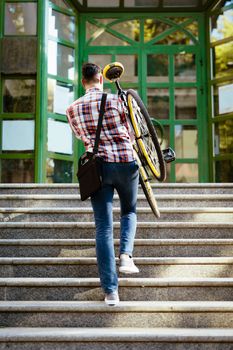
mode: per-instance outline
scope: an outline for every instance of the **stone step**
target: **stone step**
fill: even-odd
[[[176,193],[182,193],[180,194],[189,193],[195,193],[212,194],[216,193],[223,194],[233,194],[233,183],[163,183],[155,182],[151,184],[155,194]],[[27,194],[32,193],[30,194],[42,193],[46,194],[51,193],[56,194],[79,194],[79,183],[70,184],[33,184],[35,183],[21,184],[14,183],[10,184],[0,184],[0,194]],[[139,193],[143,193],[141,186],[139,184]]]
[[[140,271],[136,277],[223,277],[233,277],[233,257],[194,257],[189,257],[135,257],[134,260]],[[0,257],[0,275],[3,277],[62,277],[66,276],[73,277],[97,277],[98,275],[97,263],[96,258],[84,257],[32,257],[28,258],[16,257]],[[117,267],[118,267],[119,261],[118,257],[115,258]],[[125,276],[124,274],[120,273],[121,277]]]
[[[76,207],[80,206],[85,207],[91,207],[91,202],[89,199],[85,201],[80,201],[80,195],[74,194],[0,194],[0,207]],[[155,193],[155,197],[158,203],[159,207],[180,207],[184,206],[199,207],[233,207],[233,194],[159,194]],[[150,207],[144,194],[138,194],[137,205]],[[113,201],[113,207],[119,207],[120,203],[118,194],[114,194]]]
[[[95,239],[49,239],[0,239],[0,257],[44,257],[48,256],[53,257],[96,257],[95,244]],[[233,238],[231,239],[180,239],[136,239],[134,241],[134,247],[133,256],[135,257],[146,256],[144,257],[175,256],[233,256]],[[120,241],[119,239],[114,239],[115,251],[115,255],[118,254]]]
[[[151,327],[183,327],[181,326],[198,328],[207,327],[220,327],[231,328],[233,320],[233,301],[121,301],[117,306],[113,307],[107,305],[102,301],[52,301],[1,301],[0,306],[0,322],[2,327],[50,327],[51,323],[55,327],[136,327],[140,324],[146,328]]]
[[[159,301],[172,300],[186,300],[233,301],[233,278],[213,278],[206,277],[202,278],[192,277],[168,277],[158,278],[118,277],[119,289],[119,295],[121,300],[129,300],[134,301],[145,300],[155,300]],[[18,278],[0,278],[0,300],[70,300],[103,301],[103,291],[100,285],[99,277],[91,278],[49,278],[45,277],[41,278]]]
[[[212,221],[206,222],[202,222],[198,221],[194,222],[183,222],[177,221],[167,222],[163,221],[153,222],[146,221],[142,222],[138,221],[136,236],[138,238],[158,238],[162,239],[167,238],[218,238],[232,238],[233,226],[233,222],[225,222],[221,221],[217,222]],[[0,239],[16,239],[51,238],[87,238],[95,238],[95,224],[92,220],[91,222],[0,222]],[[114,238],[120,238],[120,222],[114,222],[113,224],[114,234]]]
[[[185,348],[191,350],[232,350],[233,342],[233,330],[229,328],[212,328],[208,327],[200,328],[157,327],[144,328],[134,327],[93,327],[82,327],[78,328],[70,327],[33,327],[7,327],[0,330],[0,349],[22,350],[37,350],[41,349],[58,350],[66,350],[77,349],[82,350],[86,349],[93,350],[101,350],[106,349],[113,350],[120,350],[124,349],[135,350],[139,350],[143,349],[152,350],[158,349],[163,350],[182,350]],[[1,349],[1,345],[8,346]]]
[[[8,221],[49,221],[53,222],[62,221],[71,221],[86,222],[94,219],[94,214],[92,208],[85,208],[81,207],[71,208],[50,208],[52,207],[44,208],[26,208],[23,207],[19,208],[0,208],[0,222]],[[155,217],[152,211],[149,207],[137,207],[137,217],[140,222],[144,220],[149,221],[177,221],[181,220],[188,221],[212,221],[216,222],[218,221],[233,222],[233,207],[227,208],[218,207],[198,208],[177,207],[177,208],[168,207],[159,209],[161,215],[159,219]],[[113,220],[120,220],[120,208],[113,208]]]

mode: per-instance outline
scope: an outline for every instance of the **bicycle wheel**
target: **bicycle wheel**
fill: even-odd
[[[145,180],[143,172],[145,172],[142,166],[139,171],[139,181],[140,183],[147,200],[150,206],[152,211],[158,219],[159,217],[160,219],[160,212],[157,205],[157,202],[154,196],[152,188],[149,181],[148,180],[146,176],[146,182]]]
[[[135,153],[135,157],[139,167],[139,183],[140,183],[147,200],[150,206],[152,211],[158,219],[159,217],[160,219],[160,212],[158,208],[157,202],[154,196],[154,194],[150,183],[145,170],[144,171],[143,165],[142,165],[138,154],[136,150],[137,149],[134,149]]]
[[[140,150],[144,158],[146,163],[149,167],[152,173],[158,181],[163,182],[166,178],[166,170],[165,163],[160,145],[156,131],[152,123],[148,112],[143,102],[135,90],[129,89],[126,94],[128,108],[132,126],[134,130],[135,134],[136,141]]]

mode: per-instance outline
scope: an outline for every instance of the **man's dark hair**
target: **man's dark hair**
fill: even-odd
[[[99,73],[102,72],[102,69],[97,65],[96,64],[87,62],[88,63],[84,63],[82,67],[82,75],[84,79],[88,82],[92,81],[96,81],[95,80],[94,76]]]

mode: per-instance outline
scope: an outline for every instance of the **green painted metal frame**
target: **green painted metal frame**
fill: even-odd
[[[205,14],[206,40],[207,45],[203,46],[206,48],[206,52],[207,68],[206,72],[207,78],[207,94],[208,116],[208,136],[209,152],[208,156],[210,167],[209,182],[215,182],[216,180],[214,174],[215,161],[233,160],[233,154],[226,154],[214,155],[214,133],[213,129],[216,122],[224,121],[229,119],[233,119],[233,112],[223,116],[219,115],[214,115],[213,110],[212,90],[214,85],[218,83],[226,82],[233,79],[233,75],[224,76],[226,77],[216,79],[211,77],[211,64],[212,66],[211,57],[211,48],[223,43],[232,42],[233,38],[231,37],[211,43],[210,32],[211,27],[210,20],[212,15],[221,14],[225,11],[233,8],[233,4],[220,8],[216,8],[208,10]],[[214,2],[217,3],[217,1]]]
[[[143,43],[143,39],[144,35],[143,30],[144,28],[141,20],[140,41],[136,42],[130,39],[127,40],[132,46],[88,46],[92,40],[85,44],[86,30],[86,21],[97,24],[94,17],[101,18],[116,18],[116,22],[132,19],[156,18],[167,22],[171,22],[164,17],[177,17],[177,14],[171,13],[136,13],[131,14],[105,13],[90,13],[80,14],[80,31],[82,34],[82,40],[80,37],[80,47],[81,63],[88,60],[88,55],[93,54],[110,54],[114,62],[116,54],[134,54],[138,55],[138,82],[133,84],[122,82],[123,89],[131,88],[139,89],[139,93],[145,104],[147,104],[147,88],[168,88],[170,97],[170,114],[168,120],[158,120],[163,126],[167,125],[170,126],[170,146],[175,149],[174,125],[196,125],[198,129],[198,145],[199,157],[196,159],[191,158],[179,159],[175,162],[170,164],[171,168],[171,176],[170,181],[175,183],[175,164],[180,163],[197,163],[199,170],[199,182],[204,182],[208,181],[209,175],[208,156],[208,151],[207,142],[202,141],[209,136],[204,133],[207,128],[207,112],[205,100],[206,96],[206,89],[205,40],[205,35],[204,14],[198,13],[178,13],[179,16],[192,17],[183,23],[175,25],[173,29],[168,29],[169,33],[188,24],[194,20],[198,21],[199,41],[194,45],[172,45],[168,46],[162,45],[158,45],[150,46],[150,43]],[[193,120],[187,119],[179,120],[175,119],[174,90],[177,87],[192,87],[197,89],[197,114],[198,118]],[[184,50],[186,52],[194,53],[196,58],[197,79],[196,82],[183,83],[181,82],[174,82],[174,54],[178,53]],[[165,53],[169,55],[169,78],[168,82],[158,83],[147,83],[145,79],[147,75],[146,68],[146,58],[148,54],[154,54],[157,53]],[[117,33],[106,25],[98,24],[98,26],[115,35],[120,39],[125,40],[125,36],[120,33]],[[103,88],[110,89],[115,92],[115,85],[110,83],[105,83]],[[161,39],[165,34],[161,33],[160,38],[156,38],[150,41],[153,43]],[[84,90],[80,87],[79,93],[83,94]]]

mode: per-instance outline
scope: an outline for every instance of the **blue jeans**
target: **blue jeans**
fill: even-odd
[[[96,253],[98,269],[101,286],[106,294],[118,289],[118,277],[116,267],[113,232],[113,214],[112,209],[113,197],[115,188],[119,196],[121,212],[120,225],[120,237],[119,258],[121,253],[128,253],[132,258],[137,222],[136,208],[138,191],[139,177],[139,167],[136,160],[128,162],[107,162],[103,161],[101,165],[102,179],[102,188],[96,192],[91,197],[91,202],[94,212],[96,231]]]

